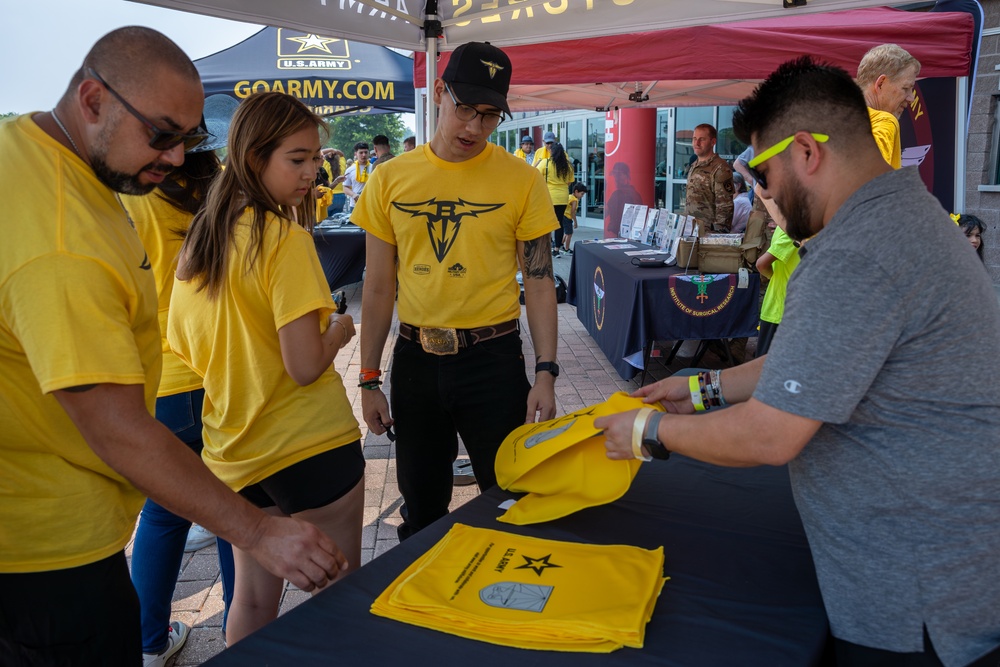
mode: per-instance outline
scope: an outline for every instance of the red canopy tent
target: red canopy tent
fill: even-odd
[[[958,77],[968,74],[974,22],[969,14],[955,12],[921,13],[879,7],[835,12],[787,15],[779,18],[671,29],[661,31],[506,47],[514,68],[510,98],[512,112],[581,108],[692,106],[735,104],[782,62],[808,53],[853,72],[864,53],[874,45],[890,42],[899,44],[922,62],[920,77]],[[414,81],[418,87],[424,86],[426,54],[417,51],[414,60]],[[630,101],[628,96],[638,89],[649,98],[640,102]],[[442,53],[436,71],[443,72],[450,54]]]

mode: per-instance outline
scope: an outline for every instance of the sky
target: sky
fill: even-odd
[[[71,77],[94,42],[109,31],[125,25],[143,25],[157,29],[175,41],[193,59],[201,58],[233,45],[257,32],[262,26],[217,19],[120,0],[4,0],[0,15],[4,20],[4,35],[0,42],[0,113],[48,110],[53,107],[64,91]]]

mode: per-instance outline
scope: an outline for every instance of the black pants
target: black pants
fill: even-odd
[[[138,599],[131,582],[124,553],[120,552],[108,558],[80,567],[36,573],[0,574],[0,665],[7,667],[33,666],[64,667],[90,665],[139,667],[142,663],[142,648]]]
[[[399,337],[395,346],[392,366],[390,400],[397,438],[396,445],[397,482],[405,504],[400,512],[404,520],[397,531],[401,541],[447,514],[452,495],[453,477],[452,464],[457,456],[459,434],[468,452],[481,491],[496,484],[494,465],[499,445],[511,431],[525,422],[530,386],[526,377],[520,335],[515,332],[459,350],[458,354],[440,356],[425,352],[419,343]]]
[[[554,232],[553,248],[557,249],[561,249],[563,244],[564,233],[562,221],[565,210],[568,205],[565,204],[561,205],[554,205],[554,211],[557,223],[561,226]]]
[[[771,343],[779,325],[778,324],[760,320],[758,339],[755,357],[760,357],[768,353]]]

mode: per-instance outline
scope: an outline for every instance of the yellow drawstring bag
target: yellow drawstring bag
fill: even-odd
[[[455,524],[444,538],[410,566],[371,604],[372,614],[476,640],[526,649],[608,653],[624,646],[642,648],[644,632],[665,581],[663,577],[664,554],[662,547],[652,550],[626,545],[595,545],[550,540]]]
[[[527,493],[497,520],[516,525],[538,523],[562,517],[584,508],[609,503],[621,497],[628,489],[641,464],[640,459],[612,460],[607,458],[603,433],[592,425],[597,417],[647,407],[663,411],[659,404],[648,405],[619,391],[604,402],[549,421],[527,424],[514,430],[500,446],[495,463],[498,485],[505,490]]]

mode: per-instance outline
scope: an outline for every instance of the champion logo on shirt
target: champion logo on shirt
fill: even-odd
[[[798,394],[802,392],[802,387],[801,383],[795,380],[787,380],[784,384],[784,388],[790,393],[794,394]]]
[[[463,220],[468,217],[478,218],[482,214],[488,213],[503,207],[504,203],[493,204],[468,202],[461,199],[457,201],[439,200],[433,198],[427,201],[412,203],[391,203],[396,209],[409,214],[413,218],[425,218],[430,242],[435,255],[439,263],[443,262],[458,236]]]

